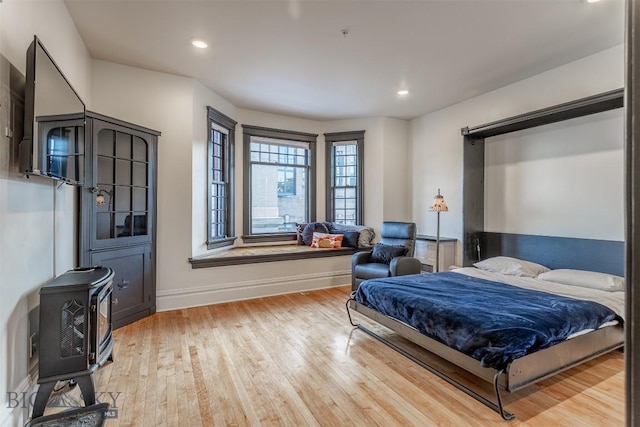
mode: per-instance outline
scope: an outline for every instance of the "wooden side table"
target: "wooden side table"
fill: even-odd
[[[436,237],[427,235],[417,235],[417,237],[414,257],[420,260],[424,272],[431,272],[435,271],[436,257]],[[448,271],[449,267],[455,264],[456,256],[456,249],[457,239],[444,237],[440,237],[440,255],[438,272]]]

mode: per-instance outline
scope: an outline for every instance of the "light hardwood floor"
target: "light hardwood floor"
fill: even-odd
[[[506,408],[518,417],[510,423],[502,421],[499,415],[349,324],[344,306],[349,291],[347,287],[330,289],[160,313],[115,331],[115,362],[100,369],[95,376],[98,392],[122,393],[116,398],[118,418],[109,420],[106,426],[436,426],[482,426],[499,425],[522,426],[615,426],[624,424],[624,372],[623,353],[616,351],[513,394],[505,393]],[[473,385],[482,394],[493,399],[490,384],[469,376],[444,362],[433,359],[435,363],[459,379]],[[355,320],[368,322],[356,313]]]

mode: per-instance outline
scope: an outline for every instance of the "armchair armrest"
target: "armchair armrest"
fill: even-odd
[[[371,251],[361,251],[353,254],[351,260],[352,268],[355,268],[355,266],[361,264],[370,262]]]
[[[397,257],[392,259],[390,265],[390,272],[391,276],[397,276],[413,274],[419,274],[421,270],[421,263],[419,259],[411,257],[401,256],[403,257]]]
[[[352,271],[351,277],[352,291],[357,290],[359,282],[355,275],[355,269],[357,265],[362,264],[368,263],[370,261],[371,251],[360,251],[362,252],[357,252],[352,255],[351,264],[351,273]]]

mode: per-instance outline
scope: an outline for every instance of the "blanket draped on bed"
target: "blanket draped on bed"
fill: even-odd
[[[547,347],[564,340],[573,333],[587,329],[595,329],[606,322],[615,320],[622,321],[612,310],[598,303],[570,298],[472,277],[453,272],[413,275],[369,280],[360,284],[355,297],[356,301],[381,313],[412,326],[420,332],[480,361],[482,366],[503,369],[514,359]]]

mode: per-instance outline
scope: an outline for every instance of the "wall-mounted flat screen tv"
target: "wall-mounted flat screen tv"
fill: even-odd
[[[38,175],[53,178],[74,185],[82,185],[84,180],[85,130],[85,105],[37,36],[35,36],[27,51],[26,62],[27,66],[26,73],[24,137],[20,145],[20,171],[27,175]]]

